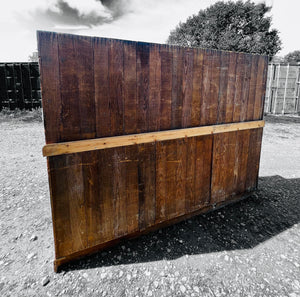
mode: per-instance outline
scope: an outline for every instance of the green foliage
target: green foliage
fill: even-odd
[[[244,2],[240,0],[236,2],[229,1],[227,2],[220,1],[204,10],[200,10],[199,13],[188,18],[186,22],[180,24],[170,34],[166,43],[177,45],[218,49],[242,52],[264,54],[272,56],[276,54],[281,48],[281,43],[277,29],[270,29],[271,23],[271,17],[265,15],[272,9],[264,3],[255,4],[249,1]]]
[[[300,50],[295,50],[295,51],[288,53],[284,58],[284,62],[289,63],[296,63],[300,62]]]

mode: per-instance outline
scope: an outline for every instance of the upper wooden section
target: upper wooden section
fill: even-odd
[[[78,140],[194,127],[257,120],[262,120],[267,72],[268,58],[264,56],[207,49],[192,48],[119,40],[38,31],[38,38],[45,131],[47,144]]]

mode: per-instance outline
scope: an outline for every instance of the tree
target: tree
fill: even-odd
[[[197,15],[190,16],[186,22],[179,24],[170,34],[168,38],[167,43],[176,45],[209,48],[251,53],[264,54],[272,56],[276,54],[281,48],[281,43],[277,29],[270,29],[271,23],[271,17],[265,15],[272,9],[264,3],[255,4],[249,1],[244,2],[240,0],[236,2],[230,1],[226,2],[220,1],[209,7],[204,10],[200,10]]]
[[[33,52],[31,53],[33,54],[29,55],[28,60],[30,62],[38,62],[39,61],[38,56],[38,52]]]
[[[295,50],[295,51],[288,53],[284,58],[284,62],[289,63],[296,63],[300,62],[300,50]]]

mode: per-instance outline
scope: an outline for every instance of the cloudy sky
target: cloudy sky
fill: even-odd
[[[36,50],[36,30],[43,30],[95,36],[164,43],[169,35],[170,30],[175,28],[179,21],[185,21],[188,16],[192,15],[216,2],[216,0],[83,0],[32,0],[28,1],[20,0],[9,0],[1,3],[0,35],[1,39],[0,54],[0,62],[11,61],[27,61],[30,54]],[[300,38],[295,38],[298,32],[300,4],[300,0],[266,0],[267,5],[272,5],[273,27],[279,30],[283,44],[283,48],[279,55],[284,55],[293,50],[300,50]],[[258,3],[262,1],[253,0]]]

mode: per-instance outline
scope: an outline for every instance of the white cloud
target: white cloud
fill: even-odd
[[[43,11],[50,7],[54,12],[56,0],[32,0],[28,1],[16,0],[11,0],[2,5],[2,13],[0,21],[1,33],[0,61],[26,61],[31,52],[36,50],[36,35],[35,31],[39,29],[78,34],[135,40],[162,43],[166,40],[169,34],[170,30],[175,28],[179,21],[185,21],[187,17],[203,9],[216,2],[216,0],[121,0],[126,7],[126,14],[114,20],[113,22],[91,27],[85,24],[70,24],[50,22],[44,18],[40,18],[34,13],[38,10]],[[296,49],[300,49],[300,41],[296,37],[298,16],[300,9],[300,0],[294,0],[287,1],[278,0],[267,0],[268,5],[273,5],[272,13],[274,27],[280,31],[284,49],[280,54],[284,54]],[[109,17],[112,13],[98,1],[94,0],[65,0],[72,7],[84,14],[88,14],[96,11],[97,15]],[[255,0],[255,2],[262,2],[259,0]]]

